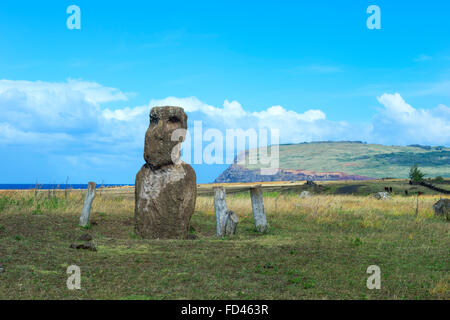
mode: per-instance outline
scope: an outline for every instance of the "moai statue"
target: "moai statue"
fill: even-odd
[[[144,158],[146,162],[136,176],[135,187],[135,232],[144,238],[154,239],[158,238],[175,239],[183,239],[188,237],[190,219],[194,212],[196,199],[196,174],[192,167],[180,159],[181,144],[185,138],[187,127],[187,116],[182,108],[170,106],[152,108],[150,115],[150,124],[145,136]]]

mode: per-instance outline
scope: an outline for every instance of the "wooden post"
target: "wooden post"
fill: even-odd
[[[68,183],[69,177],[67,177],[66,180],[65,184],[65,188],[64,195],[66,200],[67,200],[68,194]]]
[[[85,200],[80,218],[80,226],[84,227],[88,225],[91,207],[93,201],[95,196],[95,192],[96,184],[95,182],[89,182]]]
[[[233,211],[229,210],[227,210],[226,215],[227,215],[226,219],[225,230],[225,234],[228,235],[232,235],[236,233],[237,226],[238,222],[238,217]]]
[[[260,232],[264,232],[268,231],[268,227],[264,208],[264,204],[262,190],[261,185],[251,188],[250,190],[252,206],[253,213],[255,226],[257,231]]]
[[[227,216],[227,211],[228,211],[226,203],[226,193],[224,188],[222,187],[215,187],[214,190],[214,204],[216,219],[216,233],[217,237],[223,237],[225,233],[226,220]]]
[[[36,180],[35,190],[34,195],[36,199],[37,196],[39,186],[38,181],[39,180]]]
[[[419,212],[419,197],[421,194],[421,192],[418,192],[416,200],[416,210],[415,215],[417,219]]]
[[[275,214],[279,213],[278,212],[278,200],[281,195],[282,194],[277,194],[276,198],[275,199]]]
[[[217,237],[222,237],[226,235],[231,235],[235,234],[238,222],[238,218],[236,214],[232,211],[227,209],[226,200],[226,193],[224,187],[214,187],[214,205],[216,217],[216,233]]]

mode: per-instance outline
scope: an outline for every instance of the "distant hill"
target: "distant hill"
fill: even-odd
[[[214,182],[247,182],[270,181],[309,180],[365,180],[377,178],[407,178],[411,166],[417,163],[427,177],[450,177],[450,148],[417,145],[403,146],[388,146],[347,141],[339,142],[318,142],[283,145],[279,145],[279,172],[274,175],[260,175],[261,164],[249,164],[249,152],[241,153],[236,159],[246,158],[245,165],[237,164],[237,160],[218,177]]]

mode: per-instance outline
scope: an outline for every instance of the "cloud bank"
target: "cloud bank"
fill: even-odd
[[[418,109],[407,103],[399,93],[386,93],[376,98],[380,105],[378,112],[365,123],[351,123],[344,120],[340,121],[329,120],[323,110],[306,108],[302,112],[286,109],[278,105],[257,111],[249,111],[237,101],[225,100],[221,107],[207,104],[196,97],[169,97],[159,100],[153,99],[147,105],[119,108],[106,108],[103,104],[128,100],[127,95],[118,89],[107,87],[97,83],[79,80],[70,80],[58,83],[54,82],[0,80],[0,148],[21,147],[40,151],[47,154],[54,153],[73,164],[90,162],[100,165],[103,161],[127,163],[143,151],[144,136],[149,120],[148,114],[151,108],[158,105],[175,105],[183,107],[188,115],[191,128],[192,122],[202,120],[204,128],[215,128],[225,133],[226,129],[275,128],[280,131],[280,143],[297,143],[306,141],[335,140],[358,140],[373,143],[407,145],[407,144],[450,145],[450,108],[442,104],[430,109]]]
[[[417,143],[434,145],[438,144],[448,146],[450,141],[450,108],[444,105],[440,105],[432,109],[415,109],[404,100],[399,93],[389,94],[386,93],[376,99],[385,107],[374,116],[372,135],[372,139],[385,143],[398,144],[410,144]]]

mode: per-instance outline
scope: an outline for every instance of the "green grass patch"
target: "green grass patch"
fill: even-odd
[[[111,299],[134,300],[177,299],[450,299],[449,233],[450,224],[444,220],[426,216],[418,218],[407,214],[397,215],[383,211],[369,211],[364,204],[357,206],[353,196],[342,196],[339,201],[348,202],[348,206],[334,205],[335,211],[315,210],[314,206],[277,214],[272,211],[267,212],[270,231],[267,235],[255,232],[251,214],[237,212],[240,220],[237,235],[221,239],[215,237],[215,216],[209,212],[196,211],[191,221],[191,233],[198,237],[194,240],[143,240],[134,233],[132,199],[125,197],[109,201],[106,191],[102,197],[101,207],[92,214],[97,224],[90,225],[89,233],[93,236],[98,251],[78,250],[68,248],[85,230],[77,226],[81,208],[66,200],[48,201],[15,197],[1,200],[5,208],[0,213],[0,262],[7,270],[0,275],[0,299]],[[382,286],[380,290],[370,290],[366,288],[367,267],[371,265],[379,265],[382,275]],[[67,268],[72,264],[81,268],[81,290],[67,290]],[[283,196],[282,201],[304,201],[295,196]],[[43,214],[33,214],[38,203]],[[332,203],[339,200],[327,199]],[[358,201],[365,202],[361,196]]]

